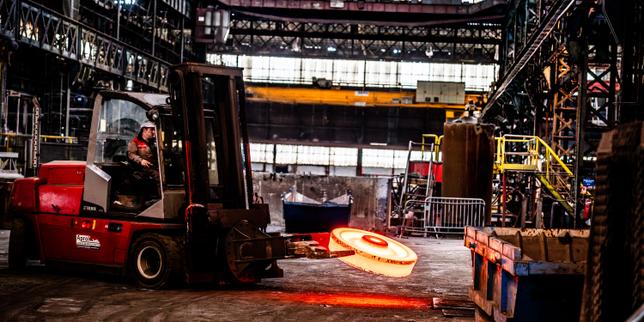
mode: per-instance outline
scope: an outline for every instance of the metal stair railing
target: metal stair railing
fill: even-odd
[[[574,203],[573,181],[574,177],[573,173],[548,144],[540,138],[536,136],[510,135],[506,135],[496,138],[497,148],[495,167],[495,171],[499,172],[510,171],[514,171],[533,172],[546,189],[560,202],[569,213],[573,213]]]

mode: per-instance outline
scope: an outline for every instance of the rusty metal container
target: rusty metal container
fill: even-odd
[[[442,142],[443,164],[443,177],[442,196],[447,197],[470,198],[479,198],[484,200],[486,204],[485,217],[485,223],[489,224],[491,220],[491,209],[492,187],[494,156],[495,149],[494,126],[489,124],[480,124],[472,122],[444,123],[444,137]]]
[[[476,321],[520,322],[541,321],[579,321],[579,317],[588,249],[589,230],[551,229],[484,228],[466,227],[464,241],[466,246],[471,250],[472,258],[473,284],[469,290],[470,297],[476,305]]]

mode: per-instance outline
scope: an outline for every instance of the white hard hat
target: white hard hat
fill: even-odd
[[[141,129],[146,128],[155,128],[156,126],[153,122],[149,121],[146,121],[142,123],[140,127]]]

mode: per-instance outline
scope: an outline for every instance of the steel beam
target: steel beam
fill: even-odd
[[[0,17],[7,17],[2,22],[0,33],[10,37],[21,44],[44,50],[57,55],[103,71],[156,89],[160,91],[167,91],[166,85],[169,67],[169,63],[159,59],[86,25],[70,19],[56,12],[30,1],[20,1],[0,0]]]
[[[501,40],[500,24],[486,24],[476,23],[446,26],[418,26],[414,27],[394,26],[386,26],[352,23],[306,23],[290,21],[258,20],[250,17],[236,15],[231,24],[231,44],[217,47],[212,52],[231,54],[261,54],[279,56],[291,56],[337,58],[367,58],[391,60],[419,60],[428,61],[492,63],[496,61],[497,48]]]
[[[517,55],[517,58],[511,66],[505,70],[505,74],[500,77],[500,81],[493,94],[482,111],[482,117],[494,106],[501,95],[503,95],[510,85],[524,68],[532,59],[535,54],[540,50],[544,42],[555,28],[557,24],[573,5],[576,0],[558,0],[551,6],[550,10],[537,29],[531,35],[526,42],[527,46]]]
[[[387,13],[394,13],[401,14],[410,13],[414,14],[453,15],[475,15],[493,8],[506,5],[508,0],[488,0],[472,4],[462,4],[458,5],[448,4],[430,4],[424,3],[394,2],[335,1],[303,0],[218,0],[219,3],[232,8],[257,9],[273,9],[287,11],[303,10],[313,12],[319,11],[346,12]]]

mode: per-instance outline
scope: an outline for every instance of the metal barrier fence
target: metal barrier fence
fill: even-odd
[[[483,227],[485,222],[485,204],[484,200],[476,198],[433,197],[428,197],[422,201],[411,200],[407,202],[405,208],[411,213],[420,213],[422,210],[422,217],[412,218],[406,218],[403,230],[410,232],[423,233],[424,237],[428,234],[464,234],[464,226]],[[410,222],[408,219],[412,219],[409,227]]]

